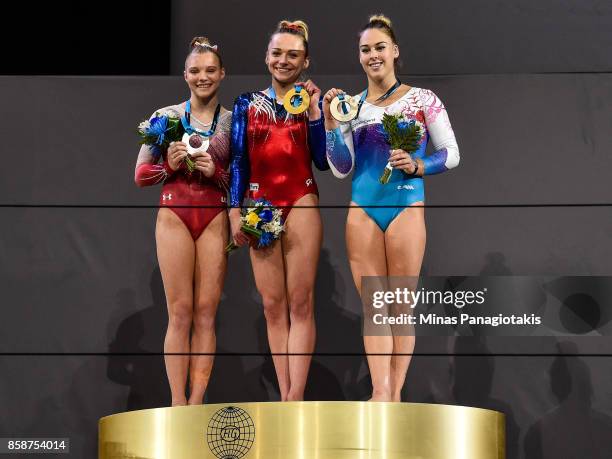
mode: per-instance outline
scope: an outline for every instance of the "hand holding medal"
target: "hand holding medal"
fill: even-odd
[[[174,141],[169,144],[167,152],[167,159],[169,167],[174,171],[178,170],[187,157],[187,147],[183,142],[179,141]]]
[[[360,98],[356,96],[352,97],[347,94],[342,90],[333,88],[326,93],[325,102],[326,115],[329,115],[339,122],[347,122],[356,118],[359,114],[362,105],[365,98],[363,94]]]
[[[196,168],[196,164],[195,159],[196,153],[205,153],[207,150],[210,142],[210,138],[215,132],[219,117],[221,107],[219,103],[217,106],[213,118],[212,124],[210,129],[206,131],[202,131],[192,127],[190,122],[191,120],[191,105],[190,101],[186,101],[185,114],[181,119],[182,124],[185,132],[181,141],[186,145],[187,153],[184,160],[189,172],[193,172]]]
[[[330,111],[332,116],[337,120],[341,122],[345,122],[349,121],[353,119],[357,116],[358,110],[358,103],[354,98],[343,93],[340,93],[331,101],[330,106]]]
[[[325,95],[325,100],[329,105],[329,109],[331,116],[338,121],[343,122],[351,121],[359,116],[362,106],[365,101],[368,94],[368,90],[362,92],[359,98],[357,96],[353,97],[346,95],[344,91],[336,89],[332,89]],[[388,98],[402,85],[398,78],[394,85],[390,88],[381,96],[376,99],[374,103],[382,102]]]

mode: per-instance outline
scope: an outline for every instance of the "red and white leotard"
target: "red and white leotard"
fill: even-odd
[[[142,145],[137,161],[135,173],[135,181],[140,186],[148,186],[163,183],[159,204],[172,210],[183,222],[195,240],[199,237],[209,223],[220,213],[226,210],[226,197],[229,179],[228,167],[229,162],[231,115],[229,111],[221,111],[215,132],[211,138],[207,152],[210,153],[215,164],[215,173],[211,178],[207,178],[199,171],[189,172],[183,167],[174,172],[167,163],[167,152],[163,151],[157,157],[154,151],[146,145]],[[183,117],[185,112],[185,103],[160,109],[156,113],[163,114],[169,112],[172,116]],[[191,115],[191,123],[194,128],[201,130],[208,130],[211,125],[205,125]]]

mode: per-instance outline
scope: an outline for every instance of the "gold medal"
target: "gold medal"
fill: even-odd
[[[283,105],[287,112],[293,114],[300,114],[306,111],[310,104],[310,97],[308,93],[302,86],[296,85],[294,88],[287,92],[283,100]]]
[[[344,94],[340,94],[334,98],[330,104],[330,110],[333,117],[337,120],[341,122],[345,122],[349,121],[353,119],[357,116],[358,108],[358,104],[355,98],[348,96]]]

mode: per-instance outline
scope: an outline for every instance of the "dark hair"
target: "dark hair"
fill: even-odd
[[[283,20],[278,23],[277,28],[271,35],[270,39],[275,35],[279,33],[286,33],[299,36],[302,38],[305,50],[305,56],[308,57],[309,55],[309,45],[308,47],[309,32],[307,24],[303,21],[299,20],[291,21]]]
[[[220,67],[223,68],[223,63],[222,58],[216,45],[211,45],[210,40],[206,37],[201,36],[197,36],[192,39],[189,46],[189,53],[186,59],[190,56],[194,54],[201,54],[209,52],[217,56],[219,63]]]

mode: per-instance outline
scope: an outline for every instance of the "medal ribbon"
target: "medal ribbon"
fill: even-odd
[[[380,102],[385,100],[391,96],[402,84],[400,80],[397,78],[395,84],[381,96],[373,102]],[[362,94],[359,101],[357,113],[354,119],[358,118],[361,108],[368,94],[368,88]]]
[[[212,124],[210,129],[206,131],[202,131],[195,128],[191,126],[190,122],[191,116],[191,106],[190,101],[186,101],[185,116],[181,117],[181,122],[186,133],[190,135],[194,133],[194,132],[205,137],[209,137],[213,135],[216,129],[219,117],[221,106],[219,103],[217,106],[213,118]]]

